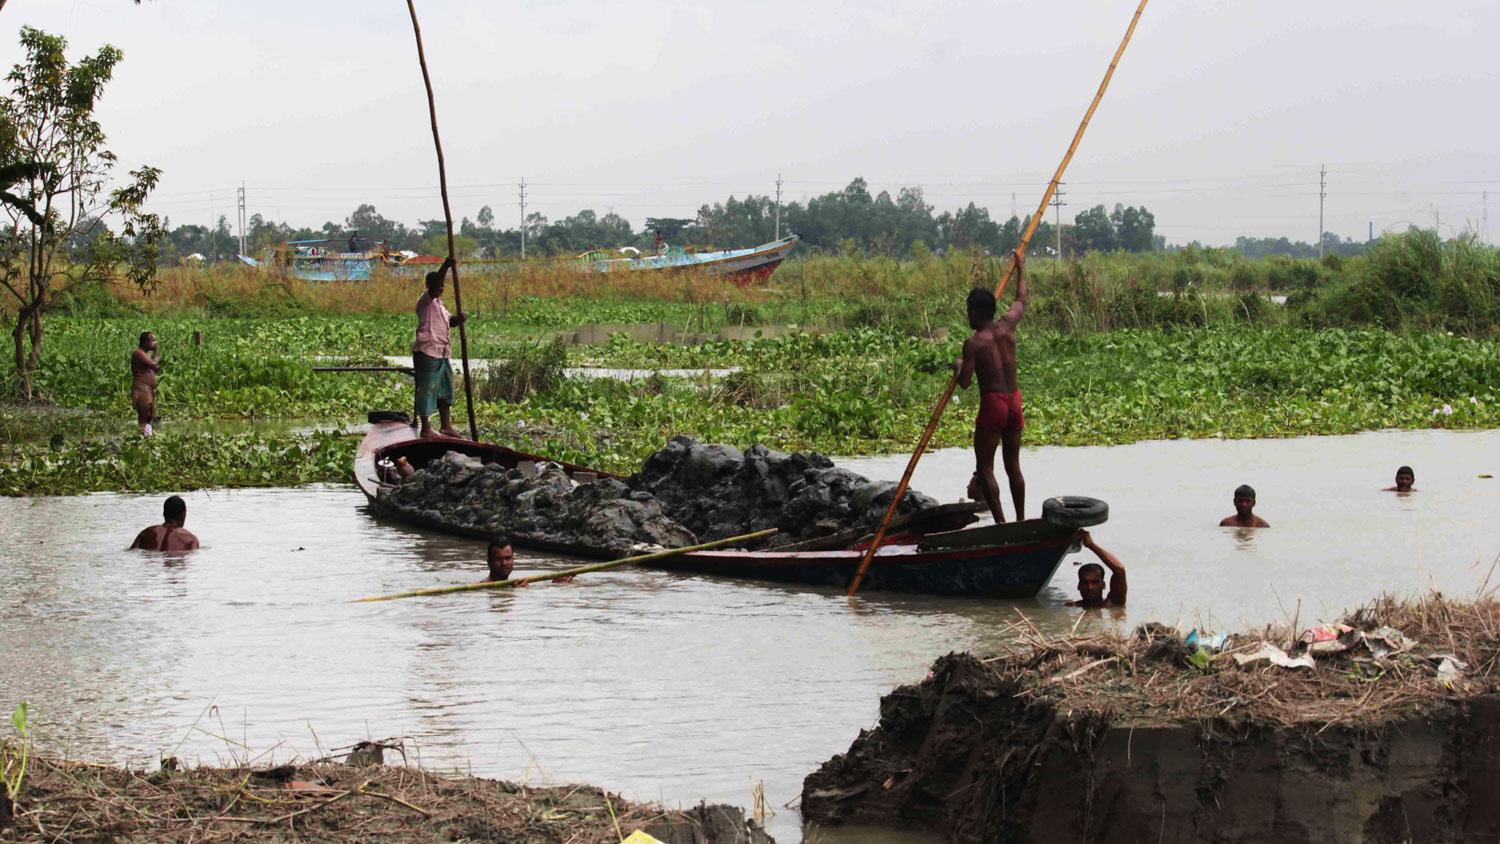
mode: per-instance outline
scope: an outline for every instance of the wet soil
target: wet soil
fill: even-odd
[[[1494,682],[1490,641],[1479,646],[1491,657],[1457,683],[1443,683],[1418,659],[1369,670],[1365,692],[1347,676],[1358,669],[1349,662],[1293,671],[1272,668],[1207,670],[1183,665],[1181,649],[1156,644],[1102,658],[1097,644],[1067,661],[1045,647],[1024,655],[986,660],[960,652],[940,658],[922,683],[900,687],[881,700],[879,724],[805,779],[801,807],[805,822],[828,825],[854,824],[935,832],[954,842],[1272,841],[1303,842],[1492,841],[1500,835],[1500,701]],[[1159,690],[1157,707],[1138,704],[1152,684]],[[1111,700],[1135,702],[1116,709]]]

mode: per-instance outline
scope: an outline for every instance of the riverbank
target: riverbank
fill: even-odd
[[[1384,598],[1346,617],[1344,625],[1301,629],[1296,622],[1230,637],[1223,645],[1205,636],[1189,642],[1173,629],[1147,624],[1128,636],[1047,637],[1023,619],[1012,627],[1018,646],[995,657],[950,654],[938,660],[924,682],[896,689],[882,700],[880,723],[806,779],[801,803],[805,821],[903,827],[942,833],[949,841],[1262,840],[1300,841],[1489,840],[1499,833],[1500,705],[1500,602],[1454,602],[1435,595],[1409,603]]]
[[[371,765],[359,767],[329,762],[254,769],[247,767],[178,769],[175,759],[153,772],[34,756],[13,819],[0,819],[4,840],[21,842],[106,841],[200,842],[213,840],[334,842],[383,841],[422,842],[489,841],[536,843],[616,844],[638,830],[666,844],[774,844],[735,807],[705,804],[686,810],[629,802],[594,786],[532,786],[466,776],[439,775],[404,766]]]

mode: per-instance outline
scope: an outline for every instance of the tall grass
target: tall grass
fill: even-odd
[[[1252,323],[1426,330],[1435,328],[1480,335],[1500,332],[1500,251],[1465,238],[1443,241],[1430,231],[1384,237],[1367,255],[1345,260],[1247,259],[1231,250],[1197,248],[1145,254],[1094,253],[1065,261],[1034,259],[1029,265],[1033,301],[1030,322],[1065,331]],[[832,328],[881,327],[927,336],[943,328],[963,328],[963,298],[972,285],[992,287],[1005,269],[1005,259],[954,251],[941,256],[926,252],[908,259],[851,254],[807,255],[788,260],[769,280],[748,283],[691,272],[585,273],[567,261],[540,261],[462,276],[466,310],[533,327],[568,328],[587,322],[673,322],[686,333],[714,332],[724,327],[787,324]],[[409,314],[421,289],[420,277],[379,274],[368,282],[305,282],[242,266],[163,269],[155,289],[145,294],[124,285],[82,290],[57,304],[73,313],[99,315],[202,313],[211,316],[278,317],[298,315]],[[1266,301],[1273,292],[1290,296],[1285,308]]]

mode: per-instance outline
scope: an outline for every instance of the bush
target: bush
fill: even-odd
[[[564,380],[567,363],[567,349],[562,339],[558,337],[541,346],[518,346],[508,350],[505,359],[493,361],[475,380],[475,395],[478,400],[491,401],[520,402],[531,394],[548,392]]]

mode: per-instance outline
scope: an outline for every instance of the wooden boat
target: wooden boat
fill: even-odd
[[[1035,596],[1051,579],[1072,545],[1076,529],[1037,518],[1026,521],[910,536],[897,536],[879,549],[862,584],[862,590],[992,598],[1025,598]],[[485,538],[486,532],[413,514],[383,504],[378,495],[377,460],[404,456],[417,468],[451,450],[513,468],[524,461],[543,462],[548,459],[487,443],[443,437],[426,439],[417,436],[414,427],[402,421],[373,421],[354,458],[355,480],[377,515],[409,524],[457,535]],[[717,550],[694,552],[646,564],[653,568],[720,577],[846,589],[861,560],[862,548],[853,545],[832,550],[783,550],[761,551]],[[519,536],[512,538],[517,545],[606,560],[617,555],[605,549],[531,541]],[[577,465],[559,463],[569,475],[589,473],[606,478],[613,475]]]
[[[745,282],[768,277],[790,253],[800,238],[798,235],[792,235],[772,242],[749,248],[704,252],[688,252],[678,248],[667,248],[660,254],[641,257],[616,258],[601,250],[590,251],[578,256],[579,265],[586,270],[601,272],[643,271],[701,270],[717,275],[730,276]]]

